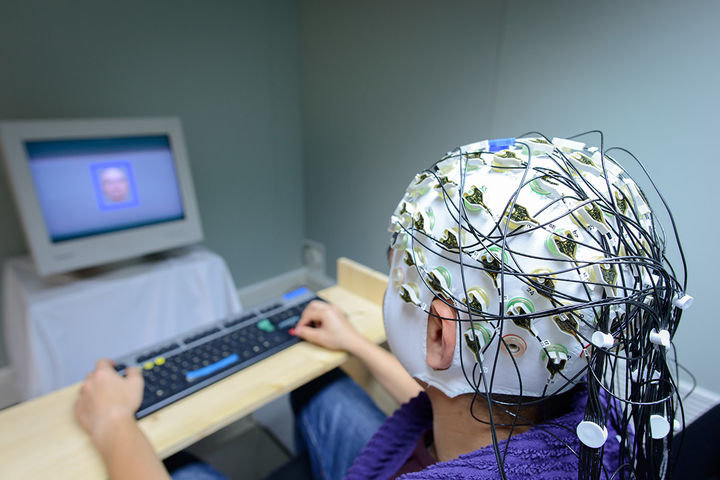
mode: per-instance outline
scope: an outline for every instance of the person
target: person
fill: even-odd
[[[106,201],[113,204],[128,201],[130,191],[128,178],[124,169],[116,167],[107,167],[100,171],[100,178],[101,188]]]
[[[336,306],[314,301],[304,311],[293,334],[314,344],[355,354],[401,406],[388,419],[356,384],[337,370],[293,392],[299,450],[308,455],[314,478],[436,479],[441,478],[665,478],[672,470],[668,460],[678,399],[673,387],[669,358],[666,354],[682,312],[692,301],[666,261],[664,243],[644,192],[607,152],[575,141],[528,134],[520,138],[483,141],[457,148],[413,178],[391,218],[390,276],[382,310],[391,353],[364,339]],[[108,361],[100,361],[83,386],[74,412],[105,460],[111,478],[163,478],[167,476],[134,421],[133,413],[140,403],[142,383],[139,371],[130,369],[126,378],[117,376]]]

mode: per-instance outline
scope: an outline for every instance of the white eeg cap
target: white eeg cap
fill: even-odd
[[[611,196],[623,205],[650,211],[643,195],[619,165],[608,160],[603,174],[597,149],[587,149],[583,143],[558,139],[527,138],[492,140],[467,145],[449,153],[431,169],[418,174],[410,183],[391,219],[392,257],[391,274],[384,305],[386,332],[392,350],[411,375],[452,396],[476,391],[467,379],[476,361],[492,358],[479,372],[495,368],[492,393],[541,397],[566,390],[582,379],[579,373],[586,365],[585,350],[593,344],[604,349],[613,347],[613,336],[594,327],[595,315],[593,309],[567,299],[599,300],[604,296],[622,295],[620,283],[632,285],[635,280],[627,267],[599,254],[604,251],[598,237],[619,231],[640,239],[635,225],[615,226],[621,220],[600,210],[601,201],[594,192],[611,190]],[[427,365],[425,352],[428,308],[437,296],[457,308],[462,332],[450,368],[436,371]],[[556,179],[570,176],[585,189],[586,201],[576,202],[577,192]],[[477,342],[473,331],[485,333],[488,341]],[[601,288],[585,289],[584,282]],[[479,389],[483,392],[486,384],[480,380]]]

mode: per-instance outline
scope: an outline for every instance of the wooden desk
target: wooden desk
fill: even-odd
[[[343,363],[348,354],[330,351],[302,342],[268,358],[139,421],[140,426],[160,457],[164,458],[173,454],[250,413],[257,408]],[[10,479],[99,479],[107,477],[102,461],[87,436],[74,421],[72,409],[80,385],[76,384],[0,412],[0,477]],[[339,259],[338,264],[338,285],[319,292],[321,297],[341,307],[358,330],[374,342],[380,343],[385,340],[381,306],[387,277],[347,259]]]

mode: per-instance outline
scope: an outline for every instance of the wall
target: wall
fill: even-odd
[[[718,260],[713,250],[719,226],[712,216],[714,198],[709,196],[718,175],[715,116],[719,105],[720,63],[716,50],[720,37],[714,24],[720,13],[720,5],[712,2],[613,2],[531,1],[484,2],[382,1],[356,3],[319,0],[301,2],[301,68],[306,195],[307,237],[327,244],[329,265],[342,254],[384,271],[388,217],[413,173],[427,166],[450,148],[473,140],[517,135],[530,130],[541,130],[551,136],[565,136],[600,127],[610,144],[627,146],[645,162],[674,211],[691,271],[688,291],[699,300],[686,315],[676,338],[681,362],[697,374],[700,385],[720,392],[720,378],[713,369],[720,363],[720,350],[714,345],[720,330],[712,304]]]
[[[175,115],[182,119],[206,237],[205,244],[225,258],[239,287],[301,266],[300,244],[304,236],[299,83],[298,11],[296,0],[203,2],[162,0],[152,1],[99,2],[90,0],[61,2],[19,0],[1,3],[0,14],[0,119]],[[26,251],[20,227],[2,171],[0,181],[0,260]]]
[[[334,260],[339,256],[348,256],[380,270],[386,270],[387,229],[389,217],[414,173],[429,165],[452,147],[471,141],[490,128],[495,60],[501,13],[500,2],[451,1],[370,1],[360,2],[311,0],[301,2],[301,70],[303,113],[303,154],[305,165],[306,217],[308,237],[326,244],[330,274],[334,276]]]

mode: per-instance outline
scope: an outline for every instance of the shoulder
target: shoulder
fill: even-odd
[[[402,480],[458,479],[494,479],[499,478],[497,455],[504,456],[503,468],[507,479],[576,479],[578,472],[578,460],[575,453],[579,448],[579,441],[575,433],[575,426],[582,419],[587,397],[587,392],[584,386],[578,386],[559,399],[557,405],[553,405],[547,420],[523,433],[515,435],[508,441],[499,442],[497,447],[490,445],[466,454],[447,462],[436,463],[421,471],[403,476]]]
[[[430,402],[426,394],[422,391],[418,396],[405,403],[388,418],[360,453],[348,473],[346,479],[360,479],[387,478],[399,470],[412,453],[420,436],[426,430],[432,426],[432,410]]]

